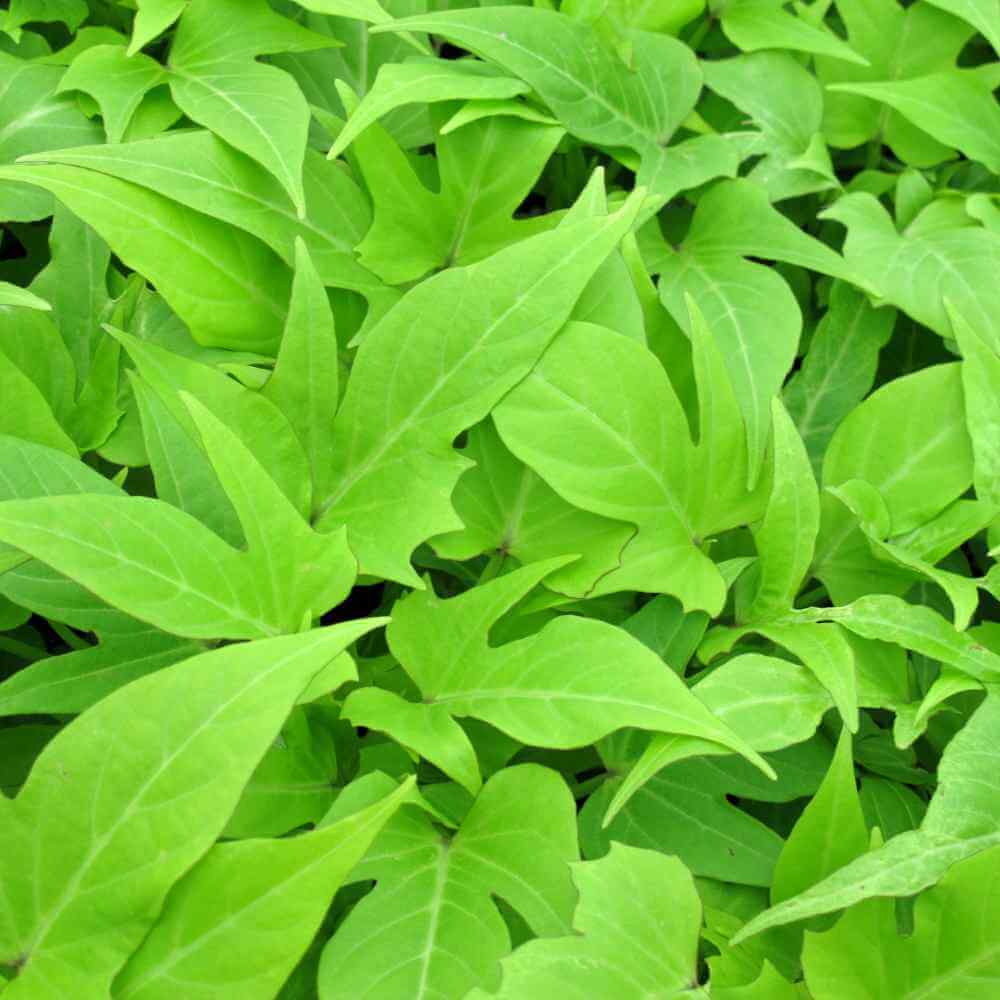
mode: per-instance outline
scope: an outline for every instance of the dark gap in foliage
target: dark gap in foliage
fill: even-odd
[[[70,651],[71,647],[66,642],[55,630],[46,618],[34,613],[29,620],[28,624],[35,629],[44,642],[46,650],[50,655],[58,655]]]
[[[440,45],[437,50],[439,58],[454,60],[468,57],[467,51],[452,44],[444,40]]]
[[[324,626],[366,617],[373,615],[381,605],[386,585],[381,583],[365,586],[355,586],[346,599],[334,608],[328,611],[321,617],[320,622]]]

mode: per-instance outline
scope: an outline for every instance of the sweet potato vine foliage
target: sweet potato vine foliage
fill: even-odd
[[[729,1000],[995,1000],[1000,994],[1000,127],[998,0],[661,0],[8,0],[0,17],[0,989],[3,1000],[621,1000],[688,996]]]

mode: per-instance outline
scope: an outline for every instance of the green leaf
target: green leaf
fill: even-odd
[[[966,426],[959,364],[942,364],[897,378],[877,390],[843,421],[830,442],[823,465],[823,486],[829,488],[859,479],[876,488],[887,506],[892,536],[908,532],[931,520],[971,485],[973,473],[972,447]],[[877,589],[903,594],[908,588],[909,574],[897,583],[902,572],[876,560],[854,515],[833,495],[824,494],[821,501],[822,516],[813,572],[826,585],[834,601],[841,603]]]
[[[334,894],[412,790],[412,778],[382,800],[330,825],[296,837],[217,845],[173,888],[153,929],[115,981],[113,996],[118,1000],[151,1000],[174,997],[179,978],[191,998],[211,998],[238,981],[241,996],[249,1000],[272,1000],[318,928]],[[231,964],[220,964],[218,958],[229,955]]]
[[[324,950],[319,971],[319,996],[324,1000],[370,997],[422,1000],[436,996],[460,997],[477,984],[497,984],[500,959],[510,951],[510,935],[490,895],[500,896],[524,918],[535,933],[548,937],[569,932],[575,897],[568,864],[578,858],[574,802],[561,778],[550,770],[531,764],[506,769],[493,776],[484,786],[454,837],[440,833],[424,813],[404,808],[385,827],[365,861],[354,872],[352,878],[375,878],[377,888],[356,905]]]
[[[71,211],[95,229],[125,263],[150,279],[200,344],[254,351],[274,352],[285,318],[291,280],[287,269],[273,252],[251,236],[144,188],[92,171],[66,165],[22,165],[0,168],[1,178],[36,185],[54,193]]]
[[[692,51],[672,38],[639,32],[632,41],[636,70],[629,70],[612,51],[601,44],[592,28],[553,11],[516,7],[450,11],[408,18],[373,29],[427,31],[460,44],[529,84],[571,133],[583,141],[611,147],[626,147],[641,155],[655,153],[656,147],[665,145],[693,108],[702,80]]]
[[[506,448],[491,421],[472,427],[463,453],[477,463],[459,478],[453,497],[454,508],[465,525],[462,530],[438,536],[430,542],[441,557],[464,560],[481,553],[497,553],[502,559],[509,555],[525,565],[563,555],[580,555],[577,560],[553,572],[545,581],[546,586],[560,592],[584,596],[600,585],[600,578],[620,564],[624,548],[635,532],[630,525],[599,516],[572,506]]]
[[[768,765],[695,698],[657,656],[622,630],[595,620],[565,616],[552,619],[539,633],[492,649],[485,638],[489,626],[559,564],[552,561],[525,567],[444,602],[428,591],[418,592],[397,603],[387,637],[391,650],[430,705],[445,706],[453,715],[478,717],[518,740],[555,748],[579,747],[624,726],[695,736],[746,756],[769,774]]]
[[[392,285],[411,281],[434,269],[474,263],[517,241],[553,227],[555,220],[552,216],[512,219],[513,214],[531,190],[564,133],[562,129],[499,116],[475,122],[436,140],[439,190],[432,193],[420,180],[402,152],[378,125],[371,126],[354,143],[353,152],[374,202],[374,224],[357,247],[361,263]],[[512,159],[506,152],[516,145],[519,156]]]
[[[144,97],[150,90],[167,79],[162,67],[154,60],[140,53],[130,56],[122,45],[98,45],[85,50],[74,59],[60,81],[58,93],[77,90],[91,95],[100,107],[108,142],[113,144],[121,142],[132,119]]]
[[[378,621],[371,619],[308,634],[214,651],[143,678],[110,695],[61,732],[42,752],[19,796],[6,812],[2,851],[4,907],[0,911],[0,954],[21,966],[16,981],[5,990],[10,996],[43,1000],[72,993],[107,994],[113,978],[153,924],[170,887],[214,842],[253,768],[276,733],[300,691],[323,665]],[[152,809],[160,819],[155,837],[145,836]],[[170,713],[171,726],[162,728],[164,713]]]
[[[354,289],[368,295],[378,293],[382,282],[356,262],[353,250],[371,224],[371,212],[366,200],[348,174],[309,149],[305,155],[303,179],[308,219],[300,220],[289,196],[266,170],[206,130],[169,132],[156,138],[115,146],[92,146],[43,155],[45,160],[88,168],[151,189],[183,205],[257,236],[289,265],[294,263],[296,238],[303,238],[324,284]]]
[[[804,973],[810,992],[817,1000],[833,1000],[857,996],[897,997],[901,1000],[925,996],[960,996],[975,1000],[990,998],[1000,969],[998,955],[996,884],[999,850],[995,848],[955,865],[937,884],[918,898],[913,915],[915,929],[910,937],[898,934],[893,904],[882,899],[856,904],[833,928],[821,934],[808,934],[803,952]],[[873,983],[879,983],[877,994],[872,992]]]
[[[132,56],[152,41],[175,22],[187,5],[188,0],[136,0],[137,11],[133,26],[132,36],[128,48],[128,55]]]
[[[584,854],[589,857],[602,856],[620,843],[677,856],[695,875],[718,878],[732,884],[769,886],[782,844],[781,838],[765,824],[728,801],[725,782],[697,767],[700,761],[680,763],[649,778],[629,798],[609,823],[603,815],[622,789],[622,779],[612,778],[588,799],[581,813],[581,841]]]
[[[843,251],[849,263],[864,274],[886,302],[897,306],[919,322],[946,338],[954,337],[945,301],[960,304],[966,321],[976,327],[994,350],[1000,350],[1000,292],[990,277],[1000,265],[1000,235],[980,227],[943,228],[910,237],[899,235],[887,213],[872,195],[858,192],[846,196],[824,211],[823,216],[843,223],[849,230]]]
[[[465,732],[451,716],[445,706],[434,704],[417,704],[406,701],[394,692],[363,687],[351,693],[345,701],[342,713],[354,725],[385,732],[399,743],[424,757],[473,795],[478,794],[482,781],[474,747]]]
[[[346,529],[320,534],[298,512],[238,437],[193,396],[182,393],[182,398],[191,413],[207,453],[239,519],[247,542],[243,572],[248,573],[256,585],[258,606],[266,619],[282,631],[291,632],[340,603],[352,589],[358,566],[347,544]]]
[[[955,334],[963,356],[961,371],[968,431],[971,439],[974,464],[973,476],[977,497],[1000,508],[1000,405],[997,391],[1000,386],[1000,351],[990,345],[982,335],[964,319],[962,313],[947,303]]]
[[[1000,22],[1000,8],[997,4],[997,0],[929,0],[933,5],[967,21],[989,40],[995,51],[1000,55],[1000,30],[997,26]]]
[[[721,26],[729,39],[745,52],[767,49],[789,49],[837,58],[866,66],[867,61],[831,32],[809,23],[806,19],[790,13],[774,0],[732,0],[722,8]]]
[[[24,308],[42,311],[51,311],[51,304],[28,290],[4,281],[0,281],[0,306]]]
[[[131,682],[203,651],[202,645],[150,629],[122,636],[112,636],[98,645],[44,659],[18,672],[0,685],[0,715],[71,714],[82,712],[108,695]]]
[[[892,596],[879,594],[860,598],[846,607],[815,610],[804,614],[817,618],[836,621],[849,630],[863,637],[892,642],[936,660],[946,663],[983,682],[996,683],[1000,675],[1000,656],[983,646],[967,633],[959,631],[932,609],[911,604]]]
[[[629,547],[645,545],[641,574],[633,572],[626,587],[679,597],[686,610],[703,609],[715,615],[724,601],[726,583],[700,546],[705,537],[755,518],[762,505],[763,488],[748,494],[745,434],[721,356],[698,313],[691,321],[698,380],[701,436],[693,444],[687,421],[668,378],[655,356],[639,343],[608,331],[567,326],[530,375],[495,409],[494,418],[505,444],[571,504],[602,516],[635,524],[639,534]],[[613,575],[603,583],[612,587]]]
[[[747,174],[774,201],[816,191],[828,190],[838,185],[820,134],[823,117],[823,93],[815,77],[805,70],[791,54],[778,51],[760,51],[732,58],[702,62],[706,85],[747,114],[760,131],[756,147],[765,157]],[[817,170],[815,151],[818,144],[820,166]]]
[[[843,281],[836,281],[832,289],[828,308],[813,334],[809,348],[798,371],[788,380],[782,393],[785,406],[796,425],[807,450],[814,474],[820,475],[824,453],[839,424],[863,399],[873,385],[880,350],[890,338],[896,319],[896,312],[890,308],[874,309],[866,296]]]
[[[73,456],[77,455],[77,448],[60,425],[45,398],[34,382],[14,364],[0,347],[0,396],[5,402],[0,414],[0,434],[15,436],[61,451]]]
[[[500,991],[491,994],[475,989],[469,1000],[485,1000],[489,996],[512,1000],[542,1000],[554,996],[574,1000],[584,1000],[598,995],[633,1000],[652,995],[688,992],[697,982],[697,949],[701,918],[701,904],[691,875],[679,860],[653,852],[615,844],[605,859],[573,865],[573,878],[581,894],[572,925],[578,935],[528,942],[503,962],[503,982]]]
[[[148,498],[77,495],[6,501],[0,504],[0,539],[76,581],[110,604],[165,631],[192,638],[255,638],[278,634],[280,629],[261,607],[261,594],[244,556],[186,514],[162,502]]]
[[[815,60],[819,81],[827,86],[824,97],[823,134],[833,147],[850,148],[869,141],[885,142],[899,159],[914,166],[929,167],[953,156],[951,150],[898,113],[861,94],[842,91],[833,87],[842,83],[863,85],[877,81],[907,86],[912,79],[953,70],[956,59],[972,33],[968,25],[930,4],[902,6],[894,0],[838,0],[836,7],[846,29],[851,48],[868,60],[869,66],[859,66],[820,56]]]
[[[245,388],[211,365],[187,358],[153,343],[108,327],[108,332],[123,344],[141,376],[156,392],[161,403],[194,441],[198,440],[197,428],[180,394],[188,393],[206,407],[238,437],[301,515],[307,517],[311,503],[311,479],[307,460],[302,445],[282,411],[261,393]]]
[[[947,748],[939,766],[939,785],[919,830],[898,835],[873,852],[865,854],[811,888],[754,918],[743,927],[735,940],[742,940],[771,927],[842,909],[876,896],[909,896],[935,883],[954,864],[995,846],[1000,842],[995,773],[983,764],[996,758],[996,738],[1000,721],[1000,700],[992,692]]]
[[[305,243],[299,239],[296,246],[296,265],[288,317],[274,369],[262,392],[284,414],[302,445],[312,473],[314,499],[327,495],[331,486],[330,479],[335,445],[332,432],[339,391],[338,349],[334,319],[323,283],[314,266]]]
[[[405,104],[461,100],[498,100],[511,98],[528,92],[531,88],[520,80],[496,74],[489,65],[470,60],[448,61],[429,58],[415,58],[403,63],[388,63],[381,67],[372,86],[351,114],[344,128],[337,137],[328,154],[330,159],[339,156],[362,131],[391,111]]]
[[[820,523],[820,507],[818,489],[810,467],[807,453],[795,427],[781,403],[775,398],[771,404],[773,435],[773,486],[763,518],[754,529],[754,541],[759,553],[759,582],[757,591],[745,613],[746,621],[761,621],[790,608],[809,570]]]
[[[359,350],[335,425],[334,491],[320,501],[320,530],[347,523],[349,540],[363,572],[418,585],[408,557],[418,543],[459,525],[448,497],[466,463],[453,453],[452,443],[460,431],[478,422],[530,369],[567,317],[588,279],[629,228],[639,207],[635,198],[614,215],[576,223],[528,239],[473,266],[451,269],[417,285],[367,334]]]
[[[757,751],[768,752],[798,743],[813,735],[823,715],[833,705],[830,695],[805,668],[782,659],[756,654],[747,654],[732,658],[693,687],[692,692],[713,714]],[[716,755],[724,751],[718,745],[697,737],[681,736],[655,736],[626,776],[609,805],[604,820],[606,826],[641,787],[670,764],[693,756]]]
[[[983,162],[992,172],[1000,172],[1000,110],[993,94],[993,88],[984,76],[972,70],[951,70],[908,80],[883,83],[848,83],[833,85],[829,89],[857,94],[886,103],[943,144],[957,147],[969,158]]]
[[[822,785],[803,811],[786,841],[776,865],[770,894],[772,904],[777,904],[802,892],[866,852],[868,845],[868,835],[856,787],[853,760],[853,741],[846,726],[842,731],[832,763]]]
[[[4,82],[0,95],[0,121],[4,122],[0,142],[0,164],[9,164],[24,155],[37,152],[100,141],[101,129],[84,116],[71,97],[55,93],[63,73],[61,68],[20,60],[4,52],[0,52],[0,75]],[[30,221],[44,218],[52,213],[52,199],[49,194],[23,184],[9,183],[0,192],[0,214],[5,220]]]
[[[17,41],[21,38],[21,26],[29,22],[61,22],[72,31],[78,27],[88,16],[87,4],[82,0],[11,0],[6,16],[0,24],[5,32]]]
[[[306,215],[302,175],[309,119],[308,106],[300,90],[284,71],[255,61],[255,57],[267,53],[304,50],[333,44],[333,40],[309,31],[276,14],[263,0],[191,0],[181,17],[170,53],[170,88],[175,102],[187,115],[263,165],[277,178],[295,206],[301,219]]]

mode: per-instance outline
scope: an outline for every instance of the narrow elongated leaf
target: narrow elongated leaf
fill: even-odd
[[[361,240],[372,220],[367,200],[347,174],[312,150],[306,152],[302,177],[308,220],[300,220],[289,196],[265,169],[208,131],[194,130],[168,133],[157,138],[111,146],[86,146],[69,150],[39,154],[39,159],[88,168],[148,188],[196,211],[207,214],[258,237],[289,265],[294,263],[296,237],[304,240],[324,283],[374,294],[382,283],[355,260],[352,248]]]
[[[339,156],[363,130],[396,108],[409,103],[430,103],[442,101],[481,99],[496,100],[511,98],[527,92],[531,88],[519,80],[494,74],[488,65],[472,61],[443,61],[435,59],[421,59],[402,63],[389,63],[381,68],[373,85],[358,106],[351,114],[345,127],[337,137],[328,154],[331,159]]]
[[[745,615],[748,621],[765,620],[777,613],[790,608],[812,562],[815,540],[820,524],[819,494],[804,445],[783,406],[775,399],[772,403],[774,465],[772,490],[763,519],[754,530],[754,538],[759,554],[759,587]]]
[[[372,619],[298,636],[213,651],[135,682],[103,700],[48,744],[15,802],[7,811],[2,857],[4,906],[0,911],[0,946],[6,963],[21,965],[17,979],[5,990],[14,999],[51,1000],[67,994],[106,995],[115,974],[152,925],[171,885],[214,842],[251,771],[309,679],[348,644],[372,626]],[[172,725],[155,741],[143,737],[150,727],[160,733],[163,712],[170,712]],[[144,835],[151,809],[161,818],[155,838]]]
[[[237,988],[246,1000],[271,1000],[318,928],[335,891],[348,875],[413,788],[412,778],[382,800],[322,829],[287,839],[248,841],[215,846],[172,890],[153,929],[116,979],[112,995],[117,1000],[168,1000],[176,995],[176,982],[182,978],[189,996],[208,1000],[224,990]],[[220,967],[219,956],[225,955],[228,962]]]
[[[255,582],[244,557],[191,517],[166,504],[152,499],[78,495],[7,501],[0,504],[0,539],[45,563],[127,613],[176,634],[194,638],[255,638],[278,634],[280,628],[266,617]]]
[[[111,637],[99,645],[44,659],[15,674],[0,686],[0,715],[54,714],[73,714],[81,712],[111,693],[131,682],[203,651],[202,645],[161,632],[150,630],[119,637]]]
[[[864,853],[868,846],[868,836],[856,788],[853,760],[853,741],[846,727],[842,731],[832,763],[823,783],[797,821],[778,858],[771,887],[771,903],[776,904],[800,893]]]
[[[251,236],[144,188],[88,170],[62,165],[20,165],[0,168],[1,178],[37,185],[55,194],[68,208],[99,233],[124,262],[152,280],[166,300],[190,328],[194,338],[203,344],[255,351],[274,351],[284,322],[291,280],[287,269],[273,252]]]

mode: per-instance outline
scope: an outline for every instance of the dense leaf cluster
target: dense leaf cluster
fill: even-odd
[[[0,15],[0,989],[3,1000],[612,1000],[697,996],[722,1000],[994,1000],[1000,993],[1000,224],[999,0],[534,0],[10,0]]]

